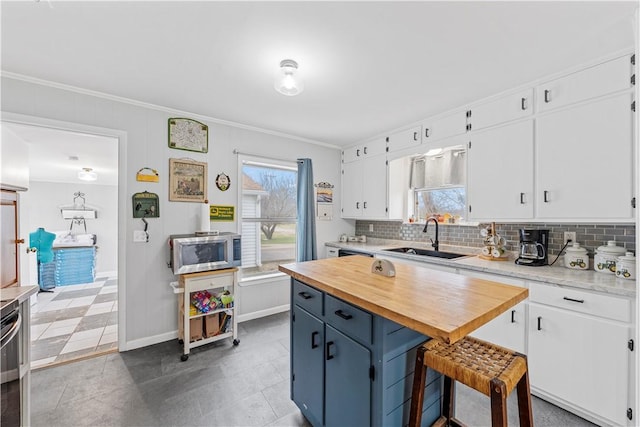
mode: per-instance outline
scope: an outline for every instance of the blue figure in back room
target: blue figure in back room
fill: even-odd
[[[30,233],[30,248],[37,248],[37,259],[39,263],[45,263],[53,261],[54,254],[52,249],[54,241],[56,237],[56,233],[47,232],[44,228],[40,227],[34,232]]]
[[[38,281],[41,292],[53,292],[49,287],[55,287],[55,283],[53,286],[48,286],[41,282],[43,282],[41,265],[43,264],[52,262],[54,258],[53,247],[53,243],[56,237],[56,233],[47,232],[44,228],[40,227],[29,235],[30,240],[29,244],[30,248],[35,248],[36,250],[38,265]]]

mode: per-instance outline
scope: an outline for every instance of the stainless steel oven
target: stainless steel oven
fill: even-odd
[[[20,330],[22,322],[18,300],[15,301],[2,301],[0,310],[1,322],[1,341],[0,370],[1,382],[0,386],[1,390],[1,412],[0,425],[6,427],[21,426],[21,397],[20,374],[20,340],[21,332]]]

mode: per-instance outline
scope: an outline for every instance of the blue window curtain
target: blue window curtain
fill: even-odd
[[[298,168],[297,187],[297,240],[296,261],[301,262],[317,259],[316,248],[316,231],[314,201],[314,192],[312,162],[310,158],[297,159]]]

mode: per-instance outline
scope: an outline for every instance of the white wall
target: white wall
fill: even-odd
[[[168,258],[167,237],[172,234],[194,232],[198,222],[199,204],[179,202],[168,202],[168,159],[186,157],[209,163],[209,201],[213,204],[239,205],[233,181],[230,191],[222,192],[215,187],[214,181],[217,174],[224,171],[230,177],[237,176],[237,160],[233,150],[272,157],[276,156],[291,159],[306,157],[313,159],[314,182],[326,181],[336,185],[334,200],[340,200],[340,153],[338,149],[303,142],[282,136],[226,125],[194,114],[157,108],[140,103],[128,103],[116,97],[100,97],[63,87],[3,77],[1,111],[6,112],[126,132],[126,143],[122,137],[120,157],[126,164],[119,172],[118,200],[119,224],[123,229],[118,230],[120,306],[124,311],[120,316],[125,336],[119,339],[120,349],[130,349],[174,338],[177,330],[176,298],[167,284],[176,279],[166,265]],[[168,117],[191,117],[209,125],[209,153],[205,154],[169,149],[167,145],[167,121]],[[160,219],[149,219],[149,243],[132,243],[133,230],[143,229],[141,220],[132,218],[131,194],[145,190],[158,193],[160,201]],[[340,219],[337,204],[333,221],[319,221],[317,225],[318,253],[323,254],[325,241],[335,241],[341,233],[353,233],[354,223]],[[135,173],[143,166],[157,169],[160,176],[160,183],[144,183],[135,181]],[[241,299],[260,298],[260,285],[250,287]],[[237,223],[219,223],[214,226],[222,231],[237,231]],[[283,295],[289,289],[284,281],[277,291]],[[267,307],[257,309],[268,313]]]
[[[74,193],[80,191],[85,194],[85,202],[88,207],[94,207],[97,211],[97,219],[86,219],[87,232],[97,236],[96,273],[117,271],[117,212],[118,190],[117,186],[112,186],[89,184],[74,184],[31,181],[28,191],[21,194],[21,230],[26,235],[40,227],[51,232],[70,230],[70,220],[63,219],[59,207],[73,205]],[[73,234],[79,234],[84,233],[84,226],[73,224]],[[28,210],[23,208],[29,206]]]

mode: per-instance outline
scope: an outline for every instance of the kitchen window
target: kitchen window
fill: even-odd
[[[259,159],[242,158],[241,163],[241,224],[242,246],[242,270],[244,278],[248,278],[277,273],[279,264],[295,261],[297,208],[296,207],[297,165],[293,162]]]
[[[454,146],[432,149],[424,155],[413,158],[411,164],[411,187],[413,191],[414,209],[413,215],[419,220],[434,216],[442,219],[446,222],[465,219],[466,207],[466,150],[464,146]]]

